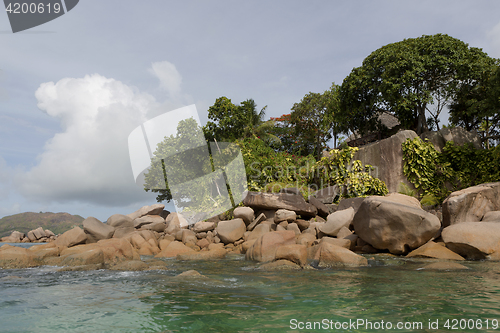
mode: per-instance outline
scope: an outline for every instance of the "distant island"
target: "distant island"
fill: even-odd
[[[82,223],[84,218],[78,215],[72,215],[68,213],[60,212],[61,213],[43,212],[38,213],[30,212],[26,212],[8,216],[6,216],[0,219],[0,238],[3,237],[8,236],[15,230],[26,234],[31,230],[41,227],[44,229],[49,229],[56,234],[61,234],[68,230],[69,230],[76,226],[82,227]]]

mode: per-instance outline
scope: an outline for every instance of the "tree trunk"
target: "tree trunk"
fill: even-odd
[[[419,135],[423,133],[428,131],[427,122],[426,123],[425,113],[426,105],[416,106],[418,117],[417,130],[417,134]]]

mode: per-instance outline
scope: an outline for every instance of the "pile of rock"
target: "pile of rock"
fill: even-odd
[[[500,183],[491,183],[454,193],[444,202],[443,211],[444,228],[438,216],[423,209],[416,198],[394,193],[384,196],[344,199],[337,205],[332,204],[338,192],[335,187],[319,191],[307,201],[294,189],[286,189],[277,194],[249,192],[244,201],[244,206],[235,208],[232,219],[220,221],[220,217],[196,223],[190,226],[180,214],[167,212],[161,204],[144,207],[129,215],[114,214],[104,223],[90,216],[83,223],[83,229],[77,227],[59,236],[51,243],[23,249],[5,245],[0,248],[0,267],[9,268],[30,267],[40,265],[59,265],[74,269],[89,269],[102,268],[134,270],[163,267],[166,262],[157,258],[176,258],[180,260],[211,260],[224,258],[229,254],[245,254],[247,260],[262,262],[261,269],[349,266],[365,266],[369,261],[361,254],[382,252],[411,257],[423,257],[450,260],[481,259],[500,260]],[[141,256],[148,258],[149,262],[140,261]]]
[[[35,243],[49,242],[55,240],[56,236],[53,232],[47,229],[45,230],[41,227],[30,231],[26,234],[22,233],[18,231],[13,231],[10,236],[4,237],[0,239],[0,242],[11,243],[24,243],[37,242]]]

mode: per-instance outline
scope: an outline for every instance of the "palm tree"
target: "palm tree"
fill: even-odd
[[[242,135],[245,138],[252,137],[261,139],[269,143],[279,143],[280,139],[276,136],[270,133],[275,125],[273,120],[264,121],[266,106],[261,109],[260,112],[257,112],[257,105],[253,99],[248,99],[240,103],[242,104],[240,106],[244,118],[245,124]]]

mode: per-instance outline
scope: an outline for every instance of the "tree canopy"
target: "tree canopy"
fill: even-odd
[[[234,105],[228,97],[222,96],[215,101],[214,105],[209,108],[208,113],[209,120],[204,128],[205,135],[209,141],[217,140],[234,141],[237,139],[254,137],[263,139],[270,142],[278,140],[276,136],[270,134],[270,130],[274,127],[274,121],[264,121],[266,106],[257,112],[257,105],[253,99],[248,99],[242,102],[241,105]]]
[[[444,34],[437,34],[409,39],[386,45],[373,52],[363,61],[362,66],[355,68],[344,80],[340,90],[341,122],[353,131],[366,132],[379,128],[378,115],[386,111],[397,117],[403,127],[414,130],[419,134],[428,130],[428,124],[435,124],[439,129],[439,116],[443,109],[456,101],[461,91],[467,91],[469,87],[477,85],[485,79],[485,73],[491,71],[496,62],[480,49],[471,47],[459,40]]]
[[[332,84],[331,88],[322,93],[316,93],[310,92],[304,96],[300,102],[293,105],[289,121],[295,138],[295,142],[298,146],[298,152],[303,155],[314,154],[317,160],[321,159],[321,154],[326,145],[327,141],[331,139],[332,135],[336,137],[342,130],[336,120],[338,113],[339,104],[338,85]]]

